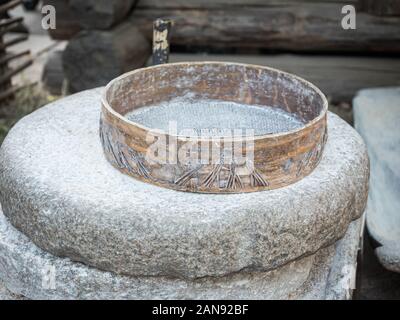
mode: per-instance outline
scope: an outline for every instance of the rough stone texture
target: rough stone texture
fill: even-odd
[[[38,248],[24,235],[12,226],[0,212],[0,277],[11,291],[32,299],[344,299],[351,298],[354,275],[353,271],[356,267],[356,258],[359,245],[359,237],[362,227],[362,218],[350,224],[345,237],[332,246],[322,249],[318,253],[295,261],[269,272],[241,272],[222,277],[206,277],[194,280],[187,280],[164,277],[127,277],[89,267],[66,258],[58,258]],[[49,269],[54,270],[53,277],[44,277]]]
[[[367,216],[367,226],[371,235],[381,246],[376,249],[377,257],[384,267],[392,271],[400,272],[400,156],[400,137],[399,133],[400,115],[400,87],[394,88],[384,88],[368,89],[360,91],[354,101],[354,112],[355,126],[366,141],[371,162],[371,170],[370,189]]]
[[[105,85],[110,81],[123,73],[142,67],[151,54],[151,48],[150,44],[146,38],[128,22],[124,22],[109,30],[82,30],[68,42],[62,57],[64,75],[68,82],[70,92],[77,92],[83,90]]]
[[[335,243],[335,255],[334,262],[330,265],[328,281],[325,298],[330,300],[345,299],[351,299],[353,292],[357,285],[356,279],[358,251],[363,247],[363,239],[365,220],[365,214],[356,221],[351,223],[343,239]]]
[[[344,235],[349,222],[361,216],[365,205],[369,172],[368,159],[363,141],[356,131],[335,115],[329,114],[329,136],[322,160],[313,173],[295,184],[276,190],[243,194],[195,194],[170,190],[143,183],[118,172],[104,159],[98,135],[98,125],[100,109],[100,88],[65,98],[43,108],[24,118],[13,128],[3,144],[0,153],[0,198],[4,213],[13,225],[29,237],[35,244],[51,253],[119,274],[139,276],[162,275],[184,279],[208,276],[221,276],[241,271],[265,271],[276,268],[295,259],[312,254],[322,247],[328,246]]]
[[[378,247],[375,252],[376,252],[378,258],[381,264],[387,268],[388,270],[396,272],[400,272],[400,243],[397,243],[394,242],[390,243],[386,243],[382,246]]]
[[[0,300],[23,300],[25,299],[23,296],[17,295],[8,290],[5,286],[0,279]]]

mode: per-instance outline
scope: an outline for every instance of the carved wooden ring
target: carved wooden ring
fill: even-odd
[[[279,188],[294,183],[312,172],[320,160],[327,137],[327,100],[321,91],[312,84],[296,76],[278,70],[260,66],[234,63],[216,62],[192,62],[190,63],[172,63],[134,70],[115,79],[108,84],[102,98],[102,110],[100,122],[100,137],[107,160],[120,171],[142,181],[175,190],[208,193],[229,193],[248,192]],[[149,128],[123,117],[130,111],[185,95],[189,92],[195,97],[237,102],[247,104],[276,107],[297,115],[305,123],[301,128],[277,134],[254,135],[254,137],[240,136],[225,137],[223,141],[210,138],[189,137],[171,134],[155,128]],[[191,142],[194,150],[201,152],[216,143],[224,150],[240,144],[242,156],[252,146],[253,160],[238,164],[233,156],[229,161],[225,161],[223,156],[217,161],[202,162],[190,161],[169,161],[176,152]],[[166,141],[166,152],[149,152],[156,141]]]

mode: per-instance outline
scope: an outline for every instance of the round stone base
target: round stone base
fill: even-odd
[[[210,282],[221,289],[212,288],[214,296],[251,297],[267,290],[269,273],[257,273],[272,270],[331,245],[343,236],[350,222],[363,214],[367,195],[369,170],[367,153],[362,139],[353,128],[333,114],[328,114],[328,139],[320,163],[312,173],[296,183],[280,189],[242,194],[198,194],[171,190],[144,183],[122,174],[108,163],[104,156],[99,137],[100,96],[101,88],[70,96],[44,107],[24,118],[11,131],[0,149],[0,200],[5,215],[13,225],[39,247],[57,256],[64,257],[104,270],[139,278],[114,278],[109,274],[100,277],[101,281],[118,281],[118,288],[137,288],[136,280],[142,286],[140,292],[128,295],[139,297],[147,291],[156,296],[201,297]],[[190,287],[184,280],[208,278],[212,280],[201,285],[201,294],[196,292],[196,285]],[[241,291],[242,282],[253,283],[247,295]],[[232,274],[237,274],[234,283],[218,282]],[[305,261],[312,265],[313,257],[303,260],[300,275],[305,275]],[[154,275],[182,279],[170,282],[159,277],[153,284]],[[242,270],[252,275],[242,279]],[[291,285],[291,281],[282,281],[282,286]],[[68,269],[76,270],[78,264]],[[165,285],[159,285],[161,281],[167,281]],[[299,262],[294,262],[295,270]]]
[[[394,272],[400,272],[400,200],[399,196],[400,190],[400,138],[399,134],[400,112],[400,87],[388,87],[386,88],[374,88],[361,90],[353,101],[355,125],[367,144],[371,162],[371,175],[366,223],[369,233],[379,245],[375,250],[378,259],[385,268]]]
[[[347,299],[351,297],[355,274],[356,260],[362,226],[362,218],[351,223],[345,237],[332,246],[322,249],[318,253],[295,261],[269,272],[240,272],[222,277],[207,277],[195,280],[183,280],[164,277],[127,277],[89,267],[81,263],[73,262],[69,259],[56,257],[35,246],[29,239],[10,224],[0,211],[0,280],[15,294],[22,295],[30,299]],[[18,297],[7,294],[8,298]]]

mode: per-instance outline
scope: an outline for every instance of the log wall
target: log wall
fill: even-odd
[[[227,53],[236,52],[247,53],[252,52],[268,54],[275,53],[295,53],[298,58],[289,60],[294,64],[306,61],[313,74],[309,79],[332,78],[331,82],[323,82],[328,90],[334,88],[332,96],[337,100],[344,99],[349,100],[355,89],[368,84],[377,86],[382,85],[398,84],[398,73],[391,72],[391,64],[398,65],[396,57],[400,54],[400,0],[167,0],[92,0],[46,0],[45,2],[55,4],[58,16],[57,30],[50,33],[55,37],[71,40],[63,56],[64,70],[72,91],[77,91],[105,84],[115,76],[130,69],[142,67],[151,54],[149,50],[153,35],[153,21],[158,18],[174,19],[171,35],[171,46],[180,50],[197,49]],[[349,4],[354,5],[357,11],[356,22],[356,30],[345,30],[341,27],[342,7]],[[366,82],[364,76],[357,72],[357,59],[354,55],[370,56],[375,57],[378,64],[368,73],[368,66],[363,65],[363,69],[373,81]],[[341,81],[342,69],[330,64],[331,59],[318,59],[327,55],[340,57],[339,62],[346,60],[345,68],[349,68],[351,83]],[[322,61],[322,66],[313,67],[313,55],[316,61]],[[392,55],[392,61],[378,56]],[[306,55],[305,61],[301,60]]]
[[[155,18],[162,17],[175,19],[175,26],[172,35],[171,43],[177,45],[186,45],[222,47],[245,47],[304,52],[320,51],[329,52],[390,52],[395,53],[400,52],[400,15],[382,16],[383,7],[375,8],[367,0],[349,1],[315,1],[239,0],[230,1],[224,0],[207,1],[193,0],[184,1],[180,0],[165,1],[159,0],[140,0],[130,18],[148,38],[151,38],[152,22]],[[341,21],[343,17],[341,10],[344,4],[353,4],[357,9],[357,30],[344,30],[341,26]],[[387,10],[393,13],[398,8],[394,5]]]

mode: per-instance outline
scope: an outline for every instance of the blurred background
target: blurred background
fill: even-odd
[[[338,114],[349,123],[353,125],[352,100],[361,88],[400,86],[400,0],[158,0],[0,0],[0,145],[9,130],[20,118],[45,104],[72,93],[104,85],[112,79],[125,72],[151,64],[152,25],[156,18],[170,18],[175,22],[172,28],[170,62],[204,60],[232,61],[270,66],[298,75],[316,84],[328,97],[330,110]],[[364,258],[360,261],[361,267],[356,298],[400,298],[400,275],[385,270],[373,255],[373,243],[367,238]]]

